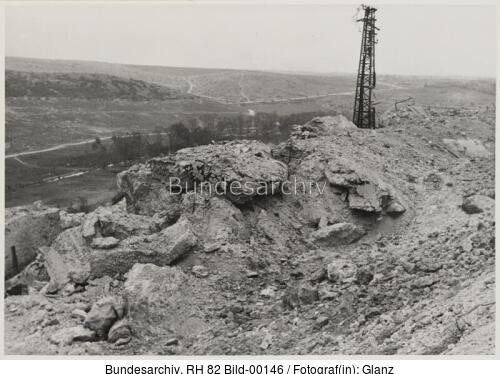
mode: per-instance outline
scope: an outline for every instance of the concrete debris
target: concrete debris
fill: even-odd
[[[177,195],[195,189],[201,190],[203,182],[214,190],[218,188],[222,194],[234,203],[241,204],[249,201],[256,195],[271,195],[279,191],[280,185],[287,179],[287,170],[285,165],[271,157],[271,151],[269,147],[257,141],[234,141],[223,144],[214,144],[182,149],[171,156],[151,159],[147,163],[118,174],[118,184],[121,190],[126,194],[127,200],[137,211],[151,211],[143,202],[153,197],[157,200],[163,198],[155,192],[159,184],[164,189],[171,190],[171,195]],[[161,200],[159,209],[163,206]]]
[[[130,328],[128,319],[121,319],[112,325],[108,332],[107,340],[112,343],[116,343],[120,340],[123,344],[126,341],[130,341],[132,334]]]
[[[74,342],[86,342],[95,340],[96,336],[95,332],[82,326],[71,327],[62,329],[57,332],[50,337],[51,342],[61,345],[69,345]]]
[[[8,234],[21,255],[33,251],[6,284],[5,312],[6,354],[97,354],[136,353],[156,355],[297,354],[465,354],[494,352],[495,252],[493,117],[487,123],[477,119],[492,111],[474,111],[464,108],[404,108],[388,115],[390,127],[363,131],[341,116],[316,118],[297,128],[288,141],[272,146],[256,141],[229,141],[186,149],[136,165],[119,174],[116,180],[125,200],[112,206],[100,207],[89,213],[73,213],[41,206],[25,207],[7,217],[16,223]],[[278,190],[242,195],[234,190],[216,194],[194,189],[198,182],[218,183],[225,180],[262,187],[277,186]],[[474,116],[474,135],[490,154],[472,155],[470,151],[446,150],[452,146],[441,140],[472,134],[467,120]],[[35,227],[40,233],[30,233],[27,227]],[[15,268],[12,258],[7,266]]]
[[[5,265],[5,278],[9,278],[15,275],[27,266],[30,262],[34,261],[37,255],[37,248],[49,245],[62,230],[60,222],[58,209],[46,207],[40,204],[35,205],[12,208],[5,209],[5,249],[4,253]],[[14,263],[13,251],[14,247],[16,261]]]
[[[87,260],[90,249],[81,235],[79,226],[63,231],[54,241],[50,247],[41,247],[40,250],[43,254],[48,274],[53,285],[56,289],[60,289],[68,283],[86,284],[90,276],[91,270],[89,262]]]
[[[357,267],[353,262],[346,259],[337,259],[328,265],[327,268],[328,279],[332,282],[344,283],[353,282],[355,279],[357,272]]]
[[[364,229],[352,223],[342,222],[322,228],[311,233],[311,240],[315,243],[321,245],[332,246],[336,246],[346,244],[350,244],[355,242],[359,240],[365,233]]]
[[[110,236],[120,239],[124,239],[133,236],[151,234],[161,229],[162,221],[150,217],[113,210],[109,207],[100,207],[85,217],[82,227],[82,233],[83,237],[89,240],[97,236],[107,237]]]
[[[122,319],[125,315],[127,308],[125,300],[118,297],[107,296],[97,301],[92,307],[85,319],[84,326],[95,332],[98,337],[106,339],[111,326],[113,326],[117,320]]]

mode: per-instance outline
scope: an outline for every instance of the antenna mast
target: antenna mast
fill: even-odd
[[[362,39],[358,72],[354,107],[353,122],[358,128],[375,128],[375,109],[372,100],[372,91],[375,87],[376,83],[375,62],[376,31],[379,30],[375,25],[376,18],[375,17],[376,8],[368,6],[362,5],[364,12],[364,18],[356,20],[363,23]]]

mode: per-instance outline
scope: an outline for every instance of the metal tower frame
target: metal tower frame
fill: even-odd
[[[375,17],[376,8],[363,5],[364,17],[356,21],[363,22],[362,40],[359,63],[354,107],[353,122],[357,127],[364,128],[375,128],[375,111],[372,100],[372,91],[376,85],[375,60],[375,44],[377,43],[376,36],[378,28],[375,25],[376,18]]]

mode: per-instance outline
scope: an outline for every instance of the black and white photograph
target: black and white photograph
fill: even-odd
[[[4,216],[3,346],[6,357],[175,356],[487,356],[496,355],[495,278],[495,124],[497,52],[497,10],[495,5],[386,4],[311,2],[92,2],[11,2],[4,5]],[[345,367],[333,374],[391,374]],[[243,374],[320,374],[324,372],[281,371]]]

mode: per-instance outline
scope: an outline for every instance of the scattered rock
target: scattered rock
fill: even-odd
[[[328,278],[331,282],[340,283],[346,283],[354,281],[357,273],[357,269],[356,265],[352,262],[346,259],[337,259],[330,263],[327,268]]]
[[[265,336],[264,336],[260,345],[260,348],[263,350],[267,350],[272,343],[273,336],[270,333],[266,332]]]
[[[84,310],[78,309],[76,309],[71,312],[71,316],[78,319],[82,320],[82,321],[86,319],[87,315],[87,314]]]
[[[395,201],[392,201],[388,206],[385,211],[388,215],[395,216],[396,216],[400,215],[406,211],[406,209],[399,203]]]
[[[66,211],[62,210],[60,212],[59,210],[59,215],[60,225],[62,229],[66,229],[71,228],[76,226],[80,226],[84,218],[85,214],[86,213],[80,212],[82,213],[67,213]]]
[[[221,248],[221,243],[216,242],[214,243],[213,243],[206,245],[203,247],[203,251],[206,253],[211,253],[217,251]]]
[[[125,302],[122,298],[109,296],[110,297],[105,297],[97,301],[92,307],[85,319],[84,326],[96,332],[97,336],[101,338],[106,338],[109,330],[116,321],[124,317],[126,310]]]
[[[316,320],[314,324],[314,328],[318,330],[322,328],[328,324],[329,323],[329,319],[327,316],[321,315],[317,317]]]
[[[361,269],[357,271],[355,279],[355,283],[361,285],[366,285],[370,283],[373,279],[374,278],[374,274],[370,271],[363,269]]]
[[[322,245],[334,246],[344,244],[350,244],[355,242],[361,238],[366,232],[360,227],[356,225],[351,223],[344,222],[342,223],[338,223],[315,231],[311,233],[311,239],[314,243]]]
[[[463,201],[462,208],[467,214],[478,214],[483,212],[487,210],[493,210],[494,208],[495,201],[489,197],[480,195],[474,195],[469,197],[468,197]]]
[[[50,339],[52,342],[61,345],[68,345],[75,341],[91,341],[95,340],[96,336],[95,332],[89,329],[82,326],[77,326],[61,329],[51,336]]]
[[[312,283],[319,283],[327,279],[327,272],[326,268],[320,268],[311,274],[308,278]]]
[[[274,298],[276,293],[275,289],[271,287],[266,287],[260,291],[260,295],[264,297],[270,298]]]
[[[109,330],[107,337],[107,340],[112,343],[116,343],[119,341],[130,341],[132,335],[131,332],[128,320],[126,319],[121,319],[114,323]]]
[[[131,236],[146,235],[158,232],[161,228],[163,221],[150,217],[125,212],[120,209],[113,209],[113,207],[99,207],[93,212],[88,214],[85,218],[83,222],[81,231],[84,238],[89,240],[97,236],[117,238],[121,240]]]
[[[306,304],[311,304],[315,302],[319,299],[318,289],[307,282],[304,282],[299,285],[297,292],[298,299],[299,299],[301,303]]]
[[[44,257],[46,268],[52,282],[56,288],[61,289],[69,282],[77,284],[86,284],[89,278],[91,270],[88,260],[90,249],[85,242],[81,234],[79,226],[63,231],[54,241],[50,247],[41,247],[40,250]]]
[[[167,346],[171,346],[178,345],[179,343],[179,342],[178,338],[170,338],[170,339],[166,341],[165,345]]]
[[[196,277],[201,278],[205,278],[209,276],[209,273],[205,266],[201,265],[196,265],[192,267],[192,272]]]

